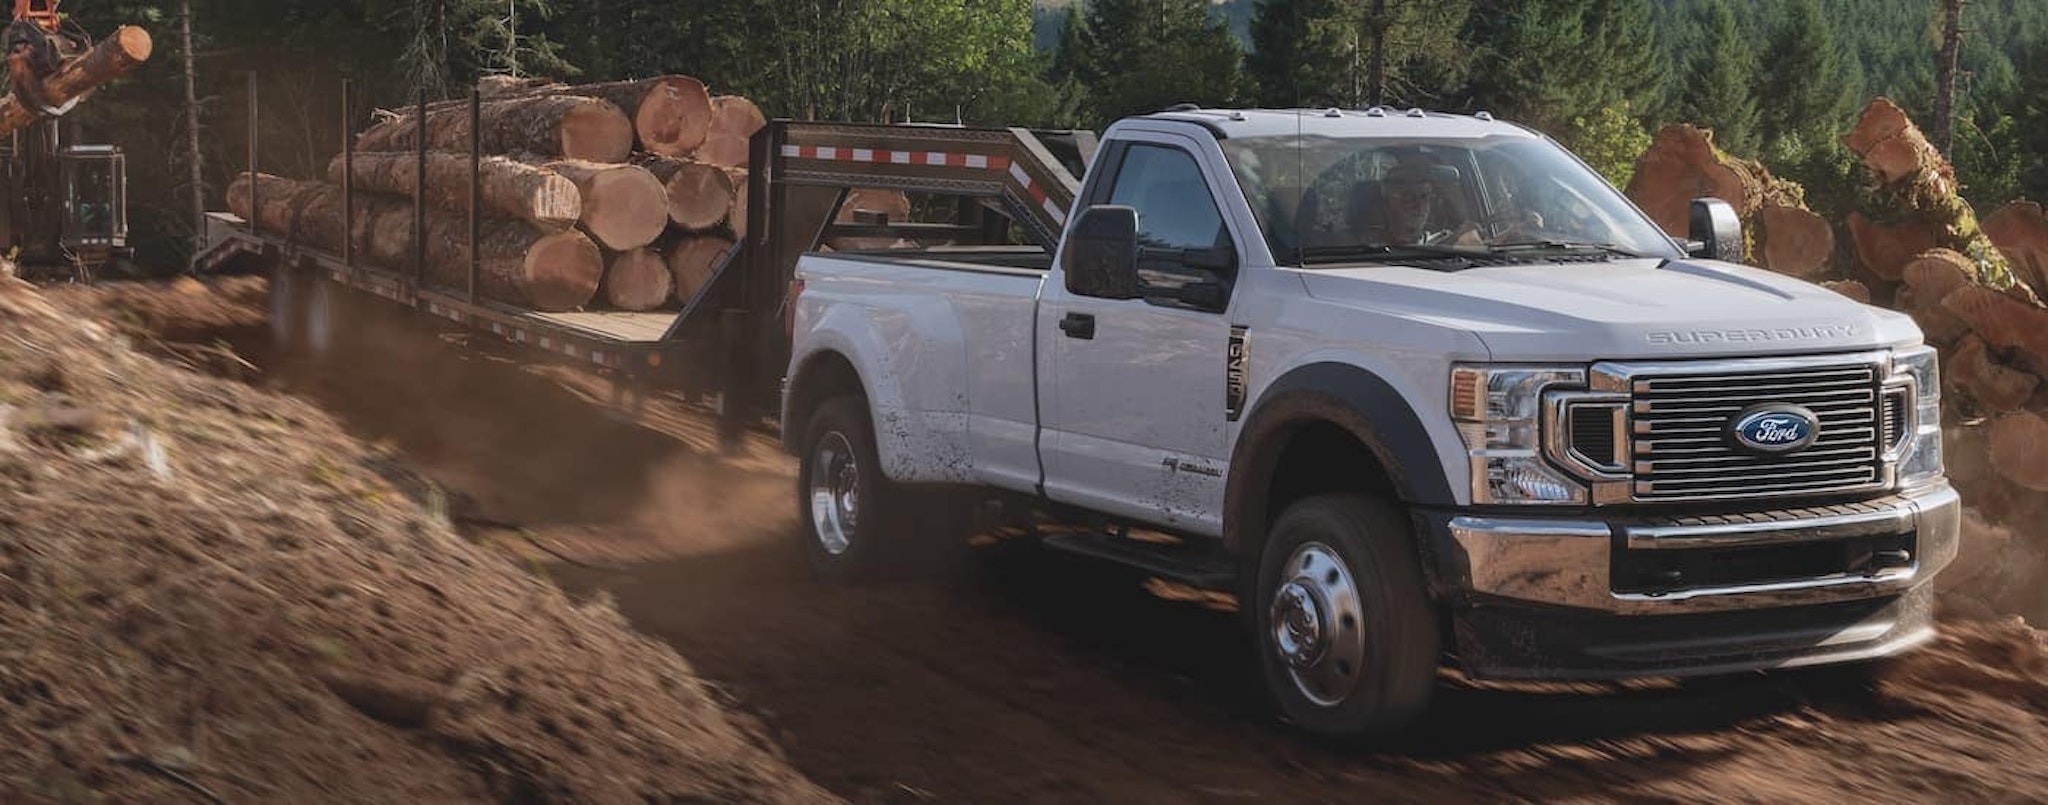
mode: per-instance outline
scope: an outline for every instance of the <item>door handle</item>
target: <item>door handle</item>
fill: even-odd
[[[1096,320],[1094,315],[1090,314],[1069,312],[1061,321],[1059,327],[1068,337],[1083,340],[1091,340],[1095,337],[1096,329]]]

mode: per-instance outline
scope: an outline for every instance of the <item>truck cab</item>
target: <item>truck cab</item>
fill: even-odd
[[[1079,524],[1048,543],[1236,594],[1279,715],[1313,733],[1387,733],[1424,715],[1438,668],[1451,663],[1474,677],[1561,680],[1692,675],[1876,660],[1932,639],[1932,577],[1955,556],[1960,504],[1942,474],[1936,359],[1909,318],[1736,262],[1742,235],[1725,203],[1696,202],[1694,231],[1674,239],[1571,153],[1537,132],[1489,117],[1375,110],[1177,110],[1120,121],[1104,134],[1064,199],[1040,192],[1057,161],[980,153],[982,165],[1011,171],[1008,209],[1059,233],[1042,251],[938,247],[881,252],[808,251],[794,260],[783,414],[785,444],[802,463],[798,500],[811,559],[827,576],[859,576],[898,558],[920,528],[992,499],[1039,520]],[[771,175],[835,176],[818,163],[864,154],[862,181],[924,188],[910,170],[936,151],[891,148],[887,131],[849,147],[781,144]]]

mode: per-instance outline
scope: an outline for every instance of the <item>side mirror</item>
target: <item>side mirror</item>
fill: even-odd
[[[1138,228],[1139,216],[1135,208],[1119,205],[1101,205],[1088,208],[1074,226],[1063,265],[1067,290],[1075,295],[1105,299],[1140,299],[1140,284],[1137,271],[1139,248]]]
[[[1689,256],[1738,263],[1743,259],[1744,245],[1741,223],[1734,209],[1725,201],[1710,197],[1692,200],[1689,211],[1689,241],[1687,251]]]

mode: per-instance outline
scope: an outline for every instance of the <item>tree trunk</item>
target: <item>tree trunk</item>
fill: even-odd
[[[1794,195],[1759,164],[1729,156],[1715,148],[1709,131],[1686,125],[1670,125],[1658,132],[1651,146],[1638,161],[1637,170],[1627,187],[1627,194],[1668,234],[1683,238],[1689,231],[1690,204],[1696,198],[1713,197],[1727,201],[1746,222],[1752,219],[1765,205],[1794,205]]]
[[[1944,156],[1951,156],[1954,131],[1954,104],[1959,61],[1963,37],[1961,21],[1965,0],[1942,0],[1943,13],[1942,38],[1937,57],[1936,98],[1934,117],[1933,143]]]
[[[580,191],[582,202],[581,227],[607,249],[622,252],[650,245],[665,231],[669,221],[667,189],[651,172],[638,166],[574,161],[549,162],[544,167],[573,182]]]
[[[635,131],[642,150],[659,156],[680,157],[690,154],[704,143],[712,122],[712,101],[703,83],[697,79],[684,76],[665,76],[651,79],[566,87],[562,93],[603,98],[616,104],[633,118]]]
[[[284,232],[316,248],[339,253],[344,238],[353,238],[366,262],[403,273],[412,270],[413,215],[408,201],[387,196],[365,195],[357,199],[357,221],[353,229],[345,231],[340,189],[323,183],[303,182],[265,175],[259,178],[261,210],[250,210],[250,177],[244,173],[228,188],[229,209],[245,217],[255,216],[269,231]],[[595,244],[575,230],[547,233],[524,221],[485,220],[479,244],[478,292],[481,297],[512,305],[546,311],[571,310],[588,304],[597,292],[604,272],[604,259]],[[470,251],[467,216],[430,210],[427,219],[425,276],[429,284],[456,291],[467,289]]]
[[[632,119],[639,150],[661,156],[686,157],[703,143],[712,123],[712,100],[702,82],[689,76],[671,75],[655,78],[580,85],[568,85],[546,81],[493,76],[479,81],[479,90],[487,102],[551,96],[589,97],[610,101]],[[466,105],[466,99],[429,104],[430,113]]]
[[[1851,214],[1848,221],[1853,246],[1864,268],[1877,278],[1889,282],[1900,281],[1905,265],[1921,253],[1936,246],[1934,234],[1924,227],[1879,224],[1857,212]]]
[[[2015,201],[2004,206],[1982,222],[1982,229],[2012,265],[2015,273],[2032,287],[2039,289],[2048,288],[2048,216],[2041,204],[2030,201]]]
[[[656,156],[639,163],[665,184],[670,220],[679,227],[694,231],[708,230],[725,222],[732,213],[735,195],[734,181],[727,170],[714,165]]]
[[[752,135],[766,124],[765,117],[751,101],[739,96],[720,96],[712,100],[712,117],[709,131],[702,146],[696,151],[696,158],[700,161],[724,167],[747,167],[750,162],[750,143]]]
[[[199,106],[196,91],[196,74],[191,4],[190,0],[182,0],[180,7],[183,45],[183,87],[186,110],[187,135],[186,152],[194,226],[193,237],[195,244],[203,243],[205,228],[205,186],[199,126]]]
[[[2033,491],[2048,491],[2048,421],[2031,412],[2019,412],[1999,417],[1992,425],[1990,430],[1991,462],[1998,473],[2009,482]]]
[[[97,88],[135,69],[148,60],[153,50],[153,41],[146,30],[131,26],[123,26],[83,56],[59,68],[43,82],[43,93],[52,104],[62,105],[81,98]],[[0,135],[16,131],[44,117],[45,111],[24,106],[14,92],[0,98]]]
[[[603,286],[604,297],[615,308],[628,311],[646,311],[655,309],[667,303],[673,296],[676,281],[662,255],[649,248],[641,248],[610,255]]]
[[[1763,261],[1765,267],[1777,272],[1809,280],[1817,279],[1829,269],[1835,243],[1833,230],[1826,220],[1807,210],[1791,206],[1773,205],[1762,208],[1758,221],[1758,229],[1763,242]]]
[[[1993,358],[1982,340],[1973,335],[1964,337],[1946,357],[1944,366],[1949,384],[1975,403],[1982,412],[2001,413],[2019,409],[2030,399],[2040,383],[2040,379],[2031,374],[2002,365]]]
[[[562,158],[608,163],[623,162],[631,153],[634,138],[632,121],[615,105],[602,99],[573,96],[537,96],[482,102],[480,109],[481,146],[487,154],[536,154],[546,158]],[[470,152],[470,128],[467,104],[429,108],[426,124],[428,149],[455,153]],[[357,142],[362,151],[410,151],[418,148],[418,126],[413,113],[368,128]]]
[[[734,241],[718,236],[686,237],[668,254],[668,267],[674,279],[674,293],[677,298],[686,303],[697,294],[709,279],[718,259],[733,246]]]
[[[583,208],[580,191],[573,182],[555,173],[504,157],[485,157],[479,164],[482,173],[480,186],[484,217],[508,217],[526,221],[551,232],[573,227],[581,218]],[[355,183],[360,190],[410,197],[415,191],[417,154],[408,152],[373,152],[354,155]],[[467,214],[472,163],[469,155],[429,152],[427,164],[426,200],[430,205]],[[328,181],[340,185],[346,168],[343,156],[337,155],[329,164]]]

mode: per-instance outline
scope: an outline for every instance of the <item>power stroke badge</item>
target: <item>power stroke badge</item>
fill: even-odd
[[[1242,326],[1233,326],[1228,344],[1226,372],[1226,421],[1235,422],[1240,419],[1248,393],[1248,329]]]

